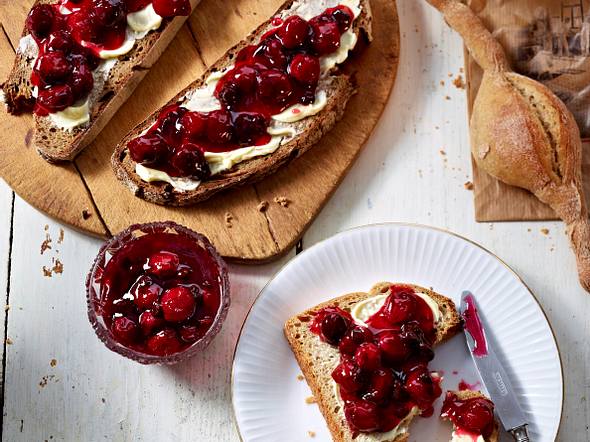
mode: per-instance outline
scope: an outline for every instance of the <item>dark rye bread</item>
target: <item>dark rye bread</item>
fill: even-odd
[[[48,117],[34,116],[35,129],[33,139],[33,144],[41,156],[48,161],[53,162],[73,160],[77,154],[92,142],[120,107],[129,97],[181,28],[188,17],[176,17],[172,19],[164,19],[159,29],[148,33],[144,38],[137,41],[132,51],[117,59],[117,62],[110,71],[102,91],[90,110],[90,121],[69,131],[63,130],[53,125]],[[8,111],[14,114],[30,111],[34,101],[30,79],[32,69],[29,60],[17,52],[11,73],[2,86]],[[55,0],[37,0],[34,5],[50,3],[55,3]],[[193,10],[200,0],[190,0]],[[28,35],[26,26],[21,37]]]
[[[309,330],[309,326],[314,314],[323,308],[329,306],[337,306],[346,311],[350,311],[354,304],[373,296],[385,293],[392,284],[388,281],[375,284],[368,293],[361,292],[348,294],[320,304],[289,319],[284,326],[284,333],[308,383],[331,432],[334,442],[375,442],[379,440],[374,433],[361,433],[354,439],[345,418],[343,408],[337,397],[331,374],[333,370],[339,362],[340,355],[337,349],[325,343]],[[429,296],[437,303],[443,316],[437,328],[435,345],[442,343],[456,334],[461,329],[461,319],[452,300],[423,287],[409,284],[403,284]],[[405,442],[409,435],[409,431],[405,431],[394,439],[379,442]],[[411,418],[404,423],[409,426]]]
[[[308,150],[316,143],[342,118],[347,102],[357,90],[349,77],[336,68],[322,81],[327,94],[327,105],[320,113],[290,125],[298,131],[298,135],[288,142],[283,144],[273,153],[241,162],[231,169],[213,176],[200,184],[198,188],[192,191],[176,191],[171,184],[160,182],[144,182],[135,172],[135,163],[128,154],[127,143],[153,125],[159,112],[154,113],[146,120],[131,131],[119,144],[114,151],[111,161],[115,174],[136,196],[157,204],[176,206],[186,206],[206,200],[216,193],[232,187],[258,181],[271,174]],[[176,95],[168,104],[177,103],[189,92],[202,86],[211,73],[221,71],[233,64],[233,59],[240,50],[246,46],[257,43],[262,35],[272,27],[270,18],[243,40],[230,49],[198,79]],[[371,13],[369,0],[360,0],[361,12],[353,24],[352,29],[360,37],[371,40]],[[290,7],[295,0],[287,0],[273,16]]]
[[[458,397],[457,398],[461,400],[466,400],[474,398],[479,398],[490,399],[481,392],[480,391],[464,390],[460,390],[458,391],[449,391]],[[497,442],[499,438],[499,428],[498,423],[495,419],[494,424],[494,429],[490,437],[486,438],[484,442]]]

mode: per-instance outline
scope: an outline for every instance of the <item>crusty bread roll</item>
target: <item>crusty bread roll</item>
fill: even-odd
[[[470,8],[456,0],[426,0],[441,12],[449,25],[461,34],[470,53],[484,71],[482,82],[474,104],[470,127],[472,153],[479,167],[503,182],[529,190],[540,200],[552,207],[558,216],[566,223],[568,235],[577,260],[580,281],[585,290],[590,291],[590,225],[582,185],[581,158],[582,152],[580,134],[573,116],[560,99],[545,86],[531,79],[511,71],[503,49]]]

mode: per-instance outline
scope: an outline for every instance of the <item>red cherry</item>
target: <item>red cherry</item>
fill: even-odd
[[[246,61],[252,59],[257,49],[257,45],[248,45],[240,50],[236,56],[236,60],[237,62],[241,62]]]
[[[372,371],[377,369],[381,364],[381,353],[378,346],[373,343],[362,343],[356,350],[354,358],[357,365],[362,369],[368,371]]]
[[[40,40],[46,38],[49,34],[52,28],[54,19],[54,12],[52,6],[48,4],[41,4],[32,8],[27,17],[26,22],[26,27],[28,30],[35,38]]]
[[[386,304],[384,312],[389,321],[393,324],[396,324],[409,321],[413,318],[416,307],[416,301],[412,294],[405,292],[401,292],[391,296]]]
[[[142,312],[139,318],[139,323],[140,327],[145,335],[149,335],[153,333],[157,329],[164,325],[164,320],[155,316],[153,312],[149,310]]]
[[[244,112],[237,115],[234,120],[235,131],[238,141],[243,144],[253,143],[262,136],[267,134],[267,120],[262,114],[253,112]]]
[[[273,104],[281,104],[285,102],[294,91],[288,76],[284,73],[276,70],[268,70],[261,73],[259,80],[259,84],[258,89],[260,96],[265,102]]]
[[[134,303],[141,309],[144,310],[152,308],[158,301],[162,289],[159,285],[154,283],[150,277],[146,275],[141,275],[130,289],[130,292],[134,299]]]
[[[308,36],[310,28],[307,21],[298,16],[290,16],[285,21],[282,26],[278,29],[277,34],[285,48],[292,49],[302,45],[306,40]]]
[[[287,57],[284,51],[284,47],[279,40],[273,38],[269,38],[262,43],[254,54],[255,58],[260,60],[265,65],[270,68],[281,70],[287,65]]]
[[[40,90],[37,99],[37,104],[50,112],[58,112],[63,110],[72,105],[74,101],[72,90],[69,85],[57,85],[49,88]]]
[[[185,143],[175,151],[170,160],[171,164],[180,172],[182,176],[196,178],[194,179],[203,180],[209,177],[211,173],[209,166],[201,149],[197,145],[190,143]]]
[[[177,333],[172,329],[169,328],[162,330],[149,338],[146,344],[147,348],[151,354],[162,356],[170,355],[176,353],[182,349],[182,345],[178,338]]]
[[[176,105],[171,105],[162,110],[158,118],[157,129],[168,145],[176,147],[182,142],[181,119],[187,112],[186,108]]]
[[[100,34],[102,34],[100,25],[94,15],[87,14],[85,11],[77,11],[67,16],[67,23],[71,31],[72,36],[76,42],[80,43],[83,42],[96,42]]]
[[[411,353],[411,351],[406,342],[397,331],[386,331],[379,334],[378,339],[378,345],[387,363],[392,364],[399,364],[407,360]]]
[[[202,300],[204,309],[211,314],[215,314],[219,306],[219,298],[216,294],[212,292],[207,290],[202,290]]]
[[[182,127],[183,135],[189,139],[194,140],[203,136],[206,132],[207,119],[207,115],[203,113],[199,112],[191,112],[189,111],[181,117],[180,123]]]
[[[81,64],[74,68],[71,78],[70,83],[75,100],[81,99],[85,97],[92,91],[94,84],[94,80],[91,69],[85,64]]]
[[[138,336],[138,328],[136,323],[130,319],[124,316],[122,317],[118,317],[114,319],[111,328],[113,334],[117,340],[124,344],[130,344],[135,342]]]
[[[456,416],[456,420],[459,427],[487,437],[493,430],[494,415],[493,406],[490,401],[479,398],[475,398],[466,402],[460,409]]]
[[[184,16],[190,15],[191,9],[190,0],[153,0],[152,4],[154,9],[157,14],[163,17]]]
[[[174,253],[164,251],[157,253],[150,256],[145,266],[144,267],[150,274],[160,278],[169,278],[175,275],[179,266],[179,257]]]
[[[369,400],[376,403],[380,403],[390,398],[396,380],[391,369],[385,368],[387,369],[379,369],[372,374],[367,391],[363,396],[363,399]]]
[[[339,30],[342,33],[346,32],[349,29],[353,19],[354,15],[352,11],[349,7],[343,5],[339,5],[333,8],[330,8],[326,11],[336,22],[338,24]]]
[[[293,57],[289,67],[289,72],[292,77],[302,84],[312,85],[316,85],[318,82],[320,74],[320,63],[318,58],[307,54],[298,54]]]
[[[46,44],[46,51],[60,51],[66,53],[68,53],[72,47],[73,43],[72,39],[69,33],[65,31],[56,31],[50,35],[48,40]]]
[[[360,390],[363,386],[363,381],[364,381],[361,369],[350,360],[344,360],[332,371],[332,377],[337,384],[347,393],[354,393]]]
[[[165,320],[173,322],[181,322],[187,320],[194,314],[196,307],[195,297],[189,288],[181,286],[165,290],[161,300],[162,310]]]
[[[180,336],[183,341],[188,343],[192,343],[198,340],[201,336],[201,334],[198,327],[194,325],[183,325],[179,331]]]
[[[207,137],[212,143],[221,144],[226,144],[231,142],[234,136],[230,113],[224,110],[216,110],[209,114],[207,122]]]
[[[169,153],[169,147],[163,138],[157,133],[149,133],[133,139],[127,145],[131,159],[137,163],[146,164],[156,163],[164,160]]]
[[[338,24],[332,21],[327,21],[315,20],[311,22],[312,30],[311,43],[314,50],[320,55],[326,55],[335,52],[340,46],[341,35],[338,26]]]
[[[339,346],[339,351],[344,355],[354,355],[357,349],[362,343],[367,342],[371,342],[373,339],[373,334],[368,328],[356,325],[346,333],[346,334],[341,340]]]
[[[338,313],[327,313],[321,322],[320,327],[321,335],[326,342],[332,345],[338,345],[341,339],[347,331],[350,324],[348,320]]]
[[[72,66],[63,52],[49,52],[39,57],[36,66],[36,70],[43,81],[48,84],[54,84],[63,82],[68,78],[72,71]]]
[[[439,383],[434,381],[425,366],[418,366],[410,371],[406,376],[405,389],[407,392],[417,404],[421,405],[420,408],[425,409],[431,406],[432,403],[442,392],[440,388]]]
[[[151,2],[152,4],[152,0],[126,0],[127,8],[127,9],[129,13],[136,12],[147,7]]]
[[[346,418],[351,427],[356,430],[362,432],[371,432],[379,430],[380,427],[379,412],[377,405],[372,402],[361,400],[347,402],[345,405],[344,410]]]

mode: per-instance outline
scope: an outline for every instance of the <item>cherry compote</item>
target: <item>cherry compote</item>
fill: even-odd
[[[96,287],[95,298],[92,306],[96,315],[115,341],[138,353],[155,356],[170,356],[187,349],[207,335],[226,304],[226,272],[222,262],[209,243],[193,232],[174,225],[174,232],[167,228],[150,228],[147,234],[123,238],[116,250],[106,247],[106,252],[113,255],[107,261],[95,264],[91,284]]]
[[[161,111],[157,119],[147,133],[130,141],[127,146],[131,157],[135,162],[163,171],[174,177],[189,177],[199,180],[206,180],[211,174],[204,157],[205,152],[227,152],[246,146],[257,146],[267,144],[271,138],[267,131],[272,117],[297,104],[307,105],[315,101],[316,91],[320,77],[320,58],[338,50],[342,34],[350,28],[354,17],[350,8],[341,5],[327,10],[308,21],[298,16],[291,16],[284,20],[273,21],[273,28],[263,35],[258,44],[244,47],[236,56],[235,65],[220,78],[215,87],[214,94],[222,108],[211,112],[192,111],[179,104],[168,106]],[[175,161],[178,151],[184,152],[182,161]]]
[[[26,20],[26,28],[37,44],[38,52],[31,76],[31,83],[38,88],[38,96],[34,110],[39,116],[61,111],[89,95],[95,85],[92,73],[99,65],[102,51],[119,49],[125,41],[127,29],[127,15],[145,8],[151,1],[139,0],[61,0],[52,4],[38,4],[32,8]],[[190,14],[190,0],[154,0],[154,10],[163,17],[170,17]]]
[[[454,424],[456,432],[462,435],[471,436],[475,441],[480,434],[486,439],[491,435],[494,430],[494,404],[488,399],[481,397],[474,397],[466,399],[461,399],[453,392],[448,391],[446,395],[441,412],[441,417],[449,419]]]
[[[416,294],[411,286],[393,285],[386,290],[387,297],[382,307],[366,321],[367,326],[355,323],[350,313],[338,307],[327,307],[315,313],[309,329],[327,343],[338,348],[340,353],[340,362],[333,372],[332,377],[338,386],[340,395],[344,403],[344,413],[353,435],[363,432],[386,432],[395,428],[416,406],[423,417],[433,414],[433,402],[441,395],[440,378],[437,374],[428,370],[428,363],[434,356],[432,346],[435,340],[435,325],[432,311],[426,302]]]

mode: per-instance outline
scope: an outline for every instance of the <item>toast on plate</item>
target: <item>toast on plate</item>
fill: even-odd
[[[443,406],[441,413],[441,419],[452,421],[453,427],[453,435],[451,442],[458,440],[472,440],[475,442],[497,442],[499,437],[499,426],[493,414],[494,405],[481,391],[463,390],[456,391],[448,391]],[[483,413],[487,418],[479,416],[476,426],[481,426],[481,422],[487,420],[486,429],[475,431],[467,429],[461,427],[461,422],[465,422],[466,416],[462,416],[463,420],[457,415],[462,412],[453,404],[465,405],[465,403],[474,400],[479,401],[481,406],[471,408],[469,411],[470,416]],[[487,434],[482,435],[482,431]]]
[[[357,332],[347,331],[339,343],[326,341],[322,323],[326,322],[326,310],[331,311],[336,308],[355,317],[353,328],[370,324],[371,330],[376,330],[374,339],[379,349],[387,348],[387,341],[381,337],[384,332],[375,329],[376,324],[380,329],[384,326],[373,322],[383,308],[380,304],[387,306],[389,295],[398,299],[403,297],[400,293],[418,293],[424,302],[420,306],[438,310],[438,314],[432,316],[433,329],[427,347],[435,346],[454,336],[461,327],[461,321],[452,300],[425,288],[414,285],[383,282],[377,284],[368,292],[351,293],[320,304],[289,319],[285,324],[284,333],[310,387],[335,441],[342,442],[400,442],[408,440],[410,423],[415,416],[431,407],[433,402],[442,392],[438,386],[441,378],[435,373],[431,373],[432,381],[424,384],[437,391],[424,403],[418,406],[414,403],[413,394],[409,400],[407,391],[414,393],[415,389],[408,386],[415,370],[407,367],[414,355],[406,360],[390,360],[391,352],[381,356],[382,367],[393,367],[400,372],[401,387],[396,386],[390,396],[378,398],[372,393],[374,372],[368,382],[365,368],[361,368],[364,378],[360,381],[364,386],[351,396],[343,388],[343,383],[336,384],[335,379],[342,379],[342,362],[351,359],[360,367],[366,364],[366,355],[359,355],[359,348],[349,348],[349,335]],[[405,411],[397,414],[397,420],[389,424],[387,431],[364,431],[354,427],[353,422],[362,416],[363,408],[351,410],[347,403],[358,400],[358,391],[364,394],[365,402],[381,401],[383,407],[395,407],[398,400],[400,409]],[[430,354],[422,363],[426,370]],[[365,306],[373,306],[363,314]],[[354,338],[356,344],[365,339]],[[372,347],[363,343],[361,346]]]
[[[33,144],[43,158],[51,162],[71,160],[94,139],[134,90],[173,39],[199,0],[171,1],[167,0],[84,0],[70,10],[74,3],[63,0],[37,0],[31,8],[18,46],[12,70],[2,86],[2,93],[9,113],[34,112],[34,127]]]
[[[371,37],[371,13],[369,0],[288,0],[272,17],[226,53],[201,76],[170,101],[168,105],[140,124],[118,144],[112,157],[112,166],[117,178],[137,196],[153,203],[176,206],[190,205],[210,198],[213,194],[232,187],[261,180],[308,150],[341,119],[348,101],[356,90],[353,79],[338,69],[362,37],[369,41]],[[339,31],[333,45],[322,46],[326,35],[335,35]],[[303,26],[304,32],[297,35],[297,26]]]

